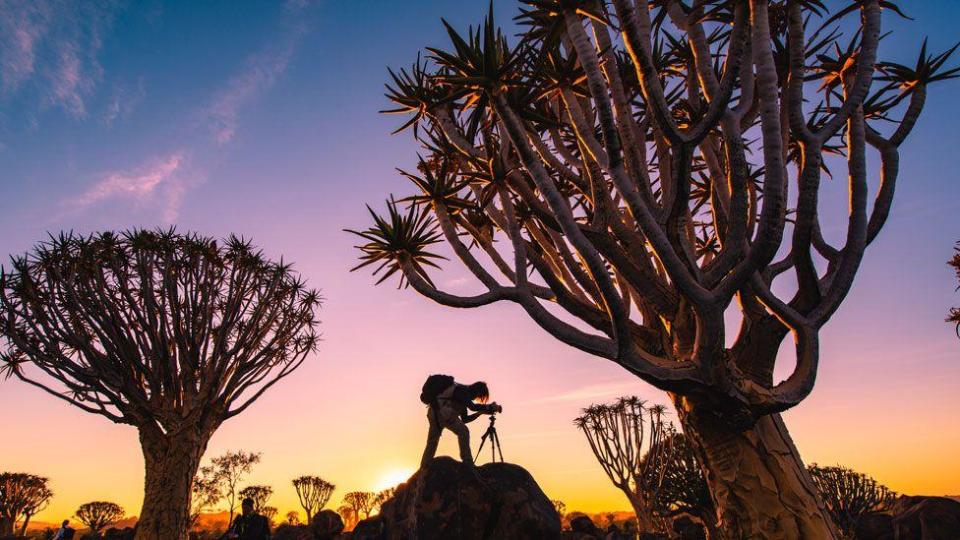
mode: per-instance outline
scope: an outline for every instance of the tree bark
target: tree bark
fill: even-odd
[[[629,500],[637,518],[639,532],[644,533],[653,533],[658,532],[654,524],[651,511],[649,507],[642,498],[634,493],[628,488],[621,488]]]
[[[4,517],[0,517],[0,536],[12,535],[13,533],[14,524],[13,520]]]
[[[23,523],[20,530],[20,536],[26,536],[26,530],[29,524],[32,514],[25,514],[24,522]]]
[[[141,444],[145,460],[145,477],[144,500],[134,540],[186,540],[190,525],[190,509],[193,481],[212,432],[193,427],[186,427],[175,433],[163,434],[154,429],[140,429]]]
[[[793,539],[802,538],[837,539],[839,535],[812,482],[805,466],[779,414],[761,417],[753,426],[742,430],[733,429],[710,406],[695,404],[683,397],[673,396],[683,429],[700,461],[717,510],[717,531],[722,538],[739,539]]]

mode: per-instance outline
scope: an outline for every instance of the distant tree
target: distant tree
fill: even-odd
[[[354,528],[359,521],[359,517],[355,509],[351,506],[347,504],[344,504],[337,508],[337,512],[343,520],[345,525],[345,529],[349,530]]]
[[[54,494],[49,487],[47,478],[31,474],[2,472],[0,476],[0,536],[13,534],[14,528],[22,516],[24,521],[20,529],[20,536],[24,535],[31,517],[44,509]]]
[[[956,245],[954,255],[948,263],[950,266],[954,268],[958,281],[960,281],[960,242]],[[959,337],[960,335],[960,307],[953,307],[950,311],[947,321],[956,325],[956,330]],[[958,286],[958,290],[960,290],[960,286]]]
[[[208,465],[200,467],[194,479],[193,483],[191,501],[190,524],[191,528],[196,526],[201,514],[217,504],[223,497],[223,487],[219,479],[213,466]]]
[[[254,503],[254,510],[258,513],[262,514],[263,510],[273,493],[273,487],[262,485],[253,485],[242,489],[239,493],[240,500],[248,498],[252,499]]]
[[[64,234],[37,245],[31,253],[15,257],[0,279],[0,329],[6,344],[0,355],[0,369],[79,408],[137,428],[145,460],[145,489],[136,540],[185,540],[190,521],[190,498],[195,476],[210,437],[224,421],[243,412],[268,389],[295,370],[317,346],[315,311],[321,300],[318,292],[308,289],[288,264],[269,261],[247,241],[232,236],[223,242],[193,234],[137,230],[119,233],[106,232],[87,236]]]
[[[651,476],[662,479],[654,495],[654,512],[667,520],[682,514],[688,514],[702,523],[707,532],[709,538],[716,538],[720,535],[717,530],[716,513],[709,489],[693,450],[682,433],[674,433],[664,439],[661,443],[669,448],[666,452],[651,452],[653,456],[664,455],[669,459],[656,459],[652,465]]]
[[[655,507],[656,493],[662,486],[665,469],[664,464],[673,459],[673,447],[669,444],[675,431],[671,423],[665,419],[665,408],[661,406],[646,406],[645,402],[636,397],[624,397],[609,405],[594,405],[583,410],[583,414],[575,420],[575,424],[584,433],[595,456],[614,485],[624,493],[634,510],[641,532],[657,532],[662,528],[655,519]]]
[[[118,521],[123,518],[125,513],[123,508],[116,503],[104,501],[95,501],[80,505],[76,511],[76,515],[77,519],[90,529],[95,537],[99,537],[100,531],[106,527]]]
[[[815,484],[827,507],[828,511],[839,529],[848,536],[852,535],[860,518],[867,513],[887,511],[896,499],[896,494],[869,476],[841,466],[831,466],[823,467],[812,463],[808,468]]]
[[[314,515],[325,507],[335,489],[335,485],[317,476],[300,476],[292,481],[298,496],[299,502],[305,511],[308,524],[312,523],[312,519]]]
[[[278,513],[278,509],[273,506],[264,506],[259,509],[259,513],[265,517],[266,517],[271,526],[274,526],[274,521]]]
[[[286,513],[285,518],[287,524],[292,525],[296,525],[300,524],[300,519],[299,512],[295,511],[296,510],[291,510]]]
[[[354,491],[346,494],[343,498],[344,502],[353,508],[358,518],[362,512],[364,519],[369,519],[371,513],[374,507],[374,502],[377,495],[372,492]]]
[[[253,466],[260,462],[261,454],[241,451],[228,451],[219,457],[214,457],[211,461],[216,480],[220,485],[223,498],[228,505],[229,515],[228,525],[232,524],[235,512],[239,503],[237,490],[240,482],[251,471]]]
[[[379,513],[381,509],[383,504],[387,501],[391,499],[395,496],[397,489],[396,487],[391,487],[378,492],[374,498],[373,505],[373,511]]]
[[[559,500],[550,500],[562,521],[566,513],[566,505],[563,501]]]

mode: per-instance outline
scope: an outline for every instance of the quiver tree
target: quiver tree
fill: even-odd
[[[870,513],[888,511],[898,495],[870,477],[844,467],[836,466],[823,467],[812,463],[808,468],[814,483],[825,503],[830,514],[837,526],[845,535],[852,536],[861,517]]]
[[[99,537],[100,531],[122,519],[124,516],[124,509],[116,503],[104,501],[95,501],[82,504],[77,509],[75,514],[78,520],[91,530],[93,537]]]
[[[268,389],[296,369],[317,346],[315,311],[321,301],[317,292],[308,289],[287,263],[269,261],[247,241],[233,236],[221,242],[194,234],[137,230],[119,233],[106,232],[87,236],[64,234],[37,245],[33,252],[13,258],[0,279],[0,326],[6,342],[0,358],[0,369],[79,408],[137,428],[145,460],[145,491],[136,540],[184,539],[190,523],[190,500],[194,477],[210,437],[223,421],[241,413]]]
[[[893,1],[865,0],[824,3],[818,0],[656,0],[529,0],[519,19],[525,30],[515,45],[488,19],[465,37],[447,25],[452,48],[428,48],[429,58],[391,74],[387,95],[394,105],[426,152],[417,172],[400,172],[414,184],[416,195],[388,203],[388,213],[360,232],[361,266],[374,265],[382,280],[395,274],[421,294],[444,305],[467,309],[502,301],[517,303],[546,332],[568,345],[611,361],[670,394],[689,440],[705,470],[722,526],[730,537],[835,537],[835,532],[779,414],[801,402],[813,388],[819,361],[818,334],[846,297],[865,251],[887,220],[897,180],[900,147],[917,123],[929,84],[957,76],[944,66],[952,51],[929,55],[925,46],[913,66],[878,61],[882,14],[899,15]],[[819,207],[821,176],[846,164],[849,212],[837,238],[826,237]],[[440,290],[429,275],[441,256],[431,248],[442,240],[483,288],[471,297]],[[795,368],[783,381],[773,379],[781,342],[790,334],[794,340]],[[880,176],[868,169],[868,149],[879,153]]]
[[[391,499],[396,495],[397,487],[385,488],[387,489],[382,490],[375,495],[372,505],[372,511],[379,513],[382,507],[385,502]]]
[[[292,510],[286,513],[285,518],[287,524],[292,526],[293,525],[297,525],[300,523],[299,512]]]
[[[566,504],[561,500],[557,500],[550,500],[560,518],[562,522],[566,513]]]
[[[611,481],[628,499],[636,515],[641,532],[663,532],[663,524],[656,519],[654,506],[657,492],[663,483],[667,463],[673,459],[671,442],[674,428],[664,417],[665,409],[661,406],[647,406],[638,397],[624,397],[609,405],[593,405],[583,410],[583,414],[574,420],[575,425],[583,432],[596,458]]]
[[[709,538],[715,538],[719,536],[716,530],[716,513],[705,478],[691,447],[682,433],[672,433],[663,439],[659,444],[665,445],[669,450],[665,452],[657,451],[648,453],[655,459],[649,464],[643,462],[642,466],[652,467],[651,476],[662,479],[653,496],[653,506],[655,514],[665,520],[671,521],[680,515],[688,515],[703,525]],[[669,459],[659,459],[662,454]]]
[[[274,521],[279,511],[276,507],[267,505],[269,506],[262,506],[257,512],[266,517],[271,526],[274,526]]]
[[[47,478],[31,474],[2,472],[0,476],[0,536],[13,535],[15,526],[22,517],[24,521],[21,526],[19,534],[23,536],[32,516],[45,509],[53,495],[52,491],[49,487]]]
[[[240,481],[252,470],[252,466],[260,462],[261,454],[240,450],[235,452],[227,451],[223,455],[212,458],[211,463],[214,473],[215,480],[220,486],[221,493],[229,506],[229,523],[232,524],[238,503],[237,492]]]
[[[311,524],[313,516],[325,507],[335,489],[335,485],[317,476],[301,476],[291,481],[295,489],[300,503],[306,514],[307,524]]]
[[[193,481],[191,492],[191,501],[190,520],[191,528],[196,526],[201,514],[215,505],[223,498],[223,487],[213,466],[207,466],[200,467]]]
[[[254,511],[262,515],[264,509],[273,493],[273,488],[269,486],[259,485],[253,485],[244,488],[239,493],[240,498],[241,500],[249,498],[253,501]]]
[[[376,493],[368,492],[355,491],[344,494],[343,501],[353,509],[354,513],[359,520],[361,513],[363,514],[363,519],[368,519],[375,506]]]

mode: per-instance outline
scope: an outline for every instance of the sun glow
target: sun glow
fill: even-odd
[[[411,469],[404,469],[398,468],[396,469],[391,469],[384,472],[375,485],[375,491],[379,491],[390,488],[395,487],[399,484],[406,482],[415,471]]]

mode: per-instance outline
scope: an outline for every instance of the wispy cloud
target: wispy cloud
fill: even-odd
[[[637,391],[637,382],[623,381],[611,382],[587,385],[568,391],[556,394],[545,396],[531,400],[530,403],[545,403],[568,402],[575,401],[577,402],[588,403],[592,400],[605,399],[611,399]]]
[[[307,24],[299,18],[302,11],[311,4],[306,0],[289,0],[284,7],[284,18],[279,39],[248,58],[243,71],[236,75],[228,82],[223,90],[217,93],[205,114],[207,126],[215,142],[220,145],[228,144],[234,137],[238,127],[238,114],[243,107],[271,88],[288,67],[290,61],[307,30]]]
[[[83,210],[107,201],[116,200],[158,208],[164,221],[168,223],[176,222],[184,193],[197,179],[184,170],[186,160],[183,152],[177,151],[131,170],[106,173],[84,193],[66,201],[66,205],[73,210]]]
[[[103,35],[111,25],[120,3],[109,0],[93,2],[73,2],[65,0],[0,0],[0,91],[6,96],[29,91],[40,99],[40,107],[58,107],[78,118],[87,114],[87,101],[102,77],[102,69],[98,59]]]
[[[129,117],[132,113],[140,104],[146,96],[146,91],[143,77],[139,77],[135,85],[131,85],[120,83],[114,85],[110,99],[103,116],[103,123],[109,126],[113,125],[117,120],[121,120]]]

